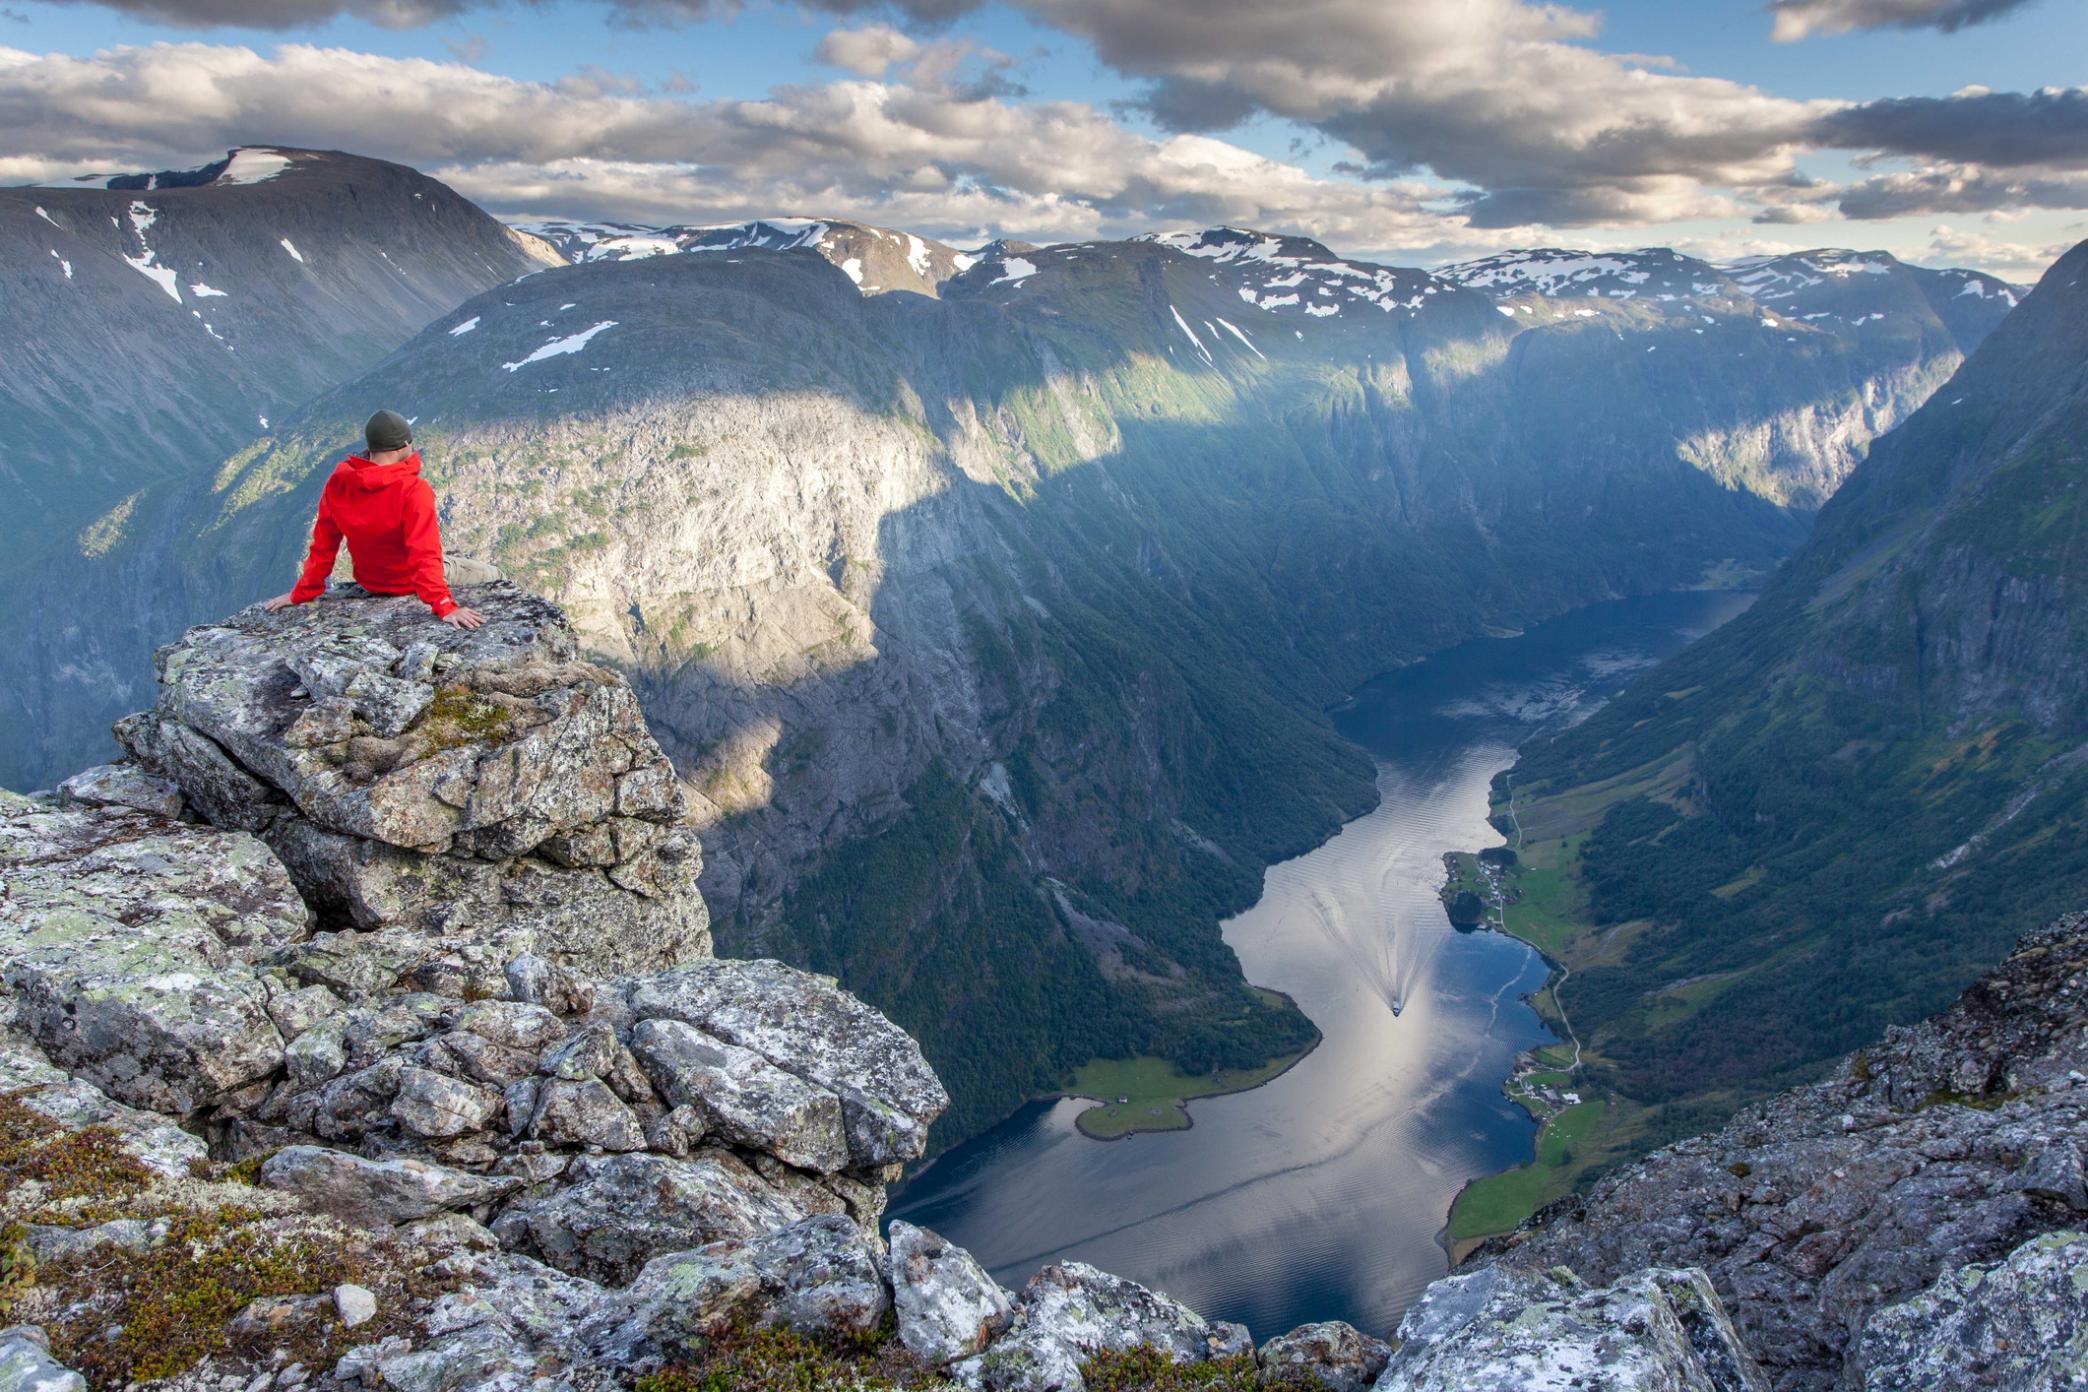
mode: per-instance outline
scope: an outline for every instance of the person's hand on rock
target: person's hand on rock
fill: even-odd
[[[292,596],[288,591],[277,596],[270,598],[263,602],[262,606],[265,612],[273,613],[290,606],[294,603]]]
[[[486,618],[477,611],[468,607],[459,607],[442,616],[441,621],[453,627],[464,630],[474,630],[486,624]]]

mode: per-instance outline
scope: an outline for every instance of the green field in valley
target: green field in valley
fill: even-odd
[[[1275,1078],[1303,1057],[1307,1051],[1279,1056],[1254,1069],[1228,1070],[1197,1076],[1185,1074],[1169,1060],[1151,1057],[1092,1060],[1077,1071],[1059,1095],[1095,1100],[1097,1104],[1080,1113],[1075,1122],[1083,1133],[1096,1139],[1113,1140],[1139,1133],[1187,1129],[1192,1124],[1186,1104],[1193,1099],[1249,1090]]]

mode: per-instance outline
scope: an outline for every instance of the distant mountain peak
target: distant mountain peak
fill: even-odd
[[[1178,230],[1144,234],[1132,240],[1153,242],[1172,247],[1187,254],[1227,262],[1239,260],[1280,262],[1291,261],[1339,261],[1343,259],[1321,243],[1305,237],[1223,225],[1197,230]]]
[[[738,223],[660,226],[628,223],[550,220],[513,223],[514,229],[548,243],[570,262],[637,260],[654,256],[699,253],[811,250],[833,264],[867,294],[901,290],[934,296],[942,283],[971,266],[978,258],[917,234],[843,219],[773,216]]]

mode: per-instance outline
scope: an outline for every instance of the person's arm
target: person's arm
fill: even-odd
[[[423,481],[412,488],[406,501],[403,519],[403,537],[409,560],[415,594],[426,604],[437,618],[445,618],[460,607],[449,592],[445,575],[439,527],[435,512],[432,488]]]
[[[323,491],[316,514],[310,546],[298,581],[287,597],[290,604],[302,604],[317,598],[323,593],[334,566],[343,536],[342,531],[329,515]]]

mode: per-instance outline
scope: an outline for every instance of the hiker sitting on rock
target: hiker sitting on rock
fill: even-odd
[[[412,446],[411,424],[397,412],[380,409],[365,426],[367,454],[342,460],[322,489],[310,549],[295,588],[264,602],[268,613],[318,598],[324,591],[342,541],[346,539],[356,582],[375,595],[415,594],[445,623],[466,630],[482,627],[486,619],[474,609],[460,606],[449,593],[432,488],[420,477],[421,459]]]

